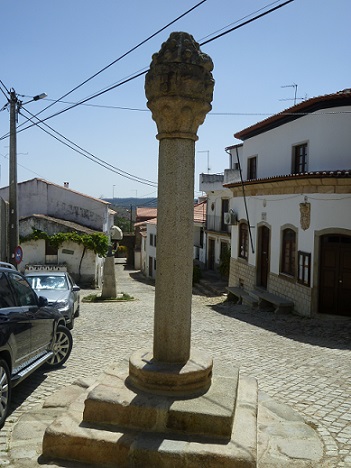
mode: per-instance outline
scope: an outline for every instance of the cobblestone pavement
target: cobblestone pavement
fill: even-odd
[[[194,291],[192,319],[192,346],[210,351],[215,361],[219,359],[236,363],[244,374],[256,377],[259,382],[259,388],[276,400],[291,406],[302,415],[319,433],[325,445],[325,467],[351,467],[351,320],[340,318],[309,319],[288,315],[275,315],[270,311],[254,311],[247,307],[227,302],[220,296],[207,297]],[[4,427],[0,432],[0,466],[16,466],[11,453],[11,437],[16,424],[24,413],[29,412],[59,388],[70,384],[79,378],[97,377],[109,364],[123,361],[125,366],[131,353],[140,348],[152,349],[154,286],[143,279],[139,273],[117,264],[117,276],[118,292],[125,292],[134,297],[134,301],[115,303],[93,304],[83,303],[73,331],[74,347],[70,358],[64,368],[49,373],[39,370],[13,390],[12,411]],[[93,291],[81,291],[83,296]]]

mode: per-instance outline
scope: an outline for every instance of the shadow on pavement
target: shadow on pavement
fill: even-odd
[[[338,316],[324,316],[320,315],[315,318],[311,318],[298,316],[287,313],[283,313],[275,314],[271,309],[253,309],[245,305],[239,305],[229,301],[226,301],[210,306],[214,311],[241,321],[270,331],[277,334],[296,341],[333,349],[351,349],[351,318]]]
[[[135,270],[131,268],[127,268],[127,266],[125,266],[125,270],[129,270],[128,269],[132,270],[132,273],[129,273],[129,275],[132,279],[140,282],[146,284],[151,285],[155,285],[155,281],[153,278],[144,276],[140,271],[135,271]]]
[[[38,369],[31,374],[30,378],[26,379],[20,383],[12,389],[11,403],[10,408],[9,415],[24,403],[32,394],[42,383],[46,378],[46,373],[47,369]]]

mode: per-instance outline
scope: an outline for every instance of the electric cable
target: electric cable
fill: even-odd
[[[208,0],[202,0],[191,8],[173,20],[139,43],[120,56],[109,64],[101,69],[97,72],[85,80],[65,94],[58,99],[63,99],[78,89],[109,68],[116,63],[121,60],[159,34],[185,16],[194,10],[207,1]],[[55,104],[55,102],[40,111],[36,116],[40,114]]]
[[[95,98],[147,73],[147,70],[135,74],[124,80],[107,88],[104,90],[94,94],[91,96],[82,100],[77,103],[58,112],[44,119],[37,119],[40,121],[34,123],[32,119],[28,119],[32,124],[19,131],[22,131],[29,128],[34,125],[38,126],[42,130],[59,141],[85,157],[97,163],[103,167],[124,177],[147,185],[156,186],[156,183],[139,178],[117,168],[91,154],[66,138],[48,126],[51,130],[58,134],[63,138],[71,143],[71,145],[63,141],[39,125],[49,119],[52,118],[80,105],[84,104],[90,100]],[[221,37],[274,11],[290,3],[295,0],[289,0],[284,3],[277,6],[241,24],[210,39],[201,43],[200,46],[213,41]],[[73,90],[63,96],[63,98],[78,88],[116,62],[120,59],[116,59],[115,61],[87,80]],[[181,16],[182,17],[189,12],[206,1],[204,0],[193,8]],[[33,118],[37,118],[38,114],[34,115],[25,109]],[[55,104],[58,100],[45,108],[40,113]],[[158,32],[146,39],[143,43],[158,34]],[[0,140],[4,139],[7,135],[0,138]],[[76,146],[79,150],[73,147],[72,144]]]
[[[288,4],[294,1],[295,0],[287,0],[287,1],[275,7],[248,20],[224,32],[219,34],[208,40],[201,43],[200,42],[200,46],[202,46],[211,42],[242,27],[258,19],[263,17]]]
[[[40,122],[44,122],[65,112],[85,103],[110,91],[147,73],[149,71],[147,70],[135,74],[124,80],[116,84],[109,87],[104,90],[94,94],[89,97],[84,99],[73,105],[55,113],[45,118],[40,120]],[[257,20],[266,15],[271,13],[280,8],[294,1],[295,0],[287,0],[287,1],[269,10],[254,17],[247,21],[236,26],[235,27],[199,44],[201,46],[205,44],[209,43],[219,38],[252,22]],[[27,129],[31,127],[36,124],[32,124],[17,131],[20,132]],[[0,141],[9,135],[8,134],[0,138]],[[38,113],[36,116],[40,114]]]
[[[216,31],[215,31],[200,39],[199,42],[204,40],[228,28],[233,25],[238,23],[243,20],[250,17],[251,16],[277,3],[281,0],[277,0],[273,2],[260,8],[257,10],[249,14],[244,16],[237,20],[227,25]]]
[[[44,122],[41,122],[38,118],[39,122],[33,122],[33,118],[37,118],[35,115],[30,113],[27,109],[23,108],[23,110],[29,114],[32,117],[30,118],[23,116],[28,120],[43,131],[61,143],[65,145],[74,151],[82,155],[88,159],[113,172],[123,177],[136,182],[154,187],[156,187],[158,183],[148,180],[149,179],[144,179],[129,173],[118,168],[87,151],[67,138],[63,135],[58,132],[48,125],[44,124],[48,128],[52,131],[51,132],[39,125]],[[60,136],[57,136],[52,133],[53,132]]]

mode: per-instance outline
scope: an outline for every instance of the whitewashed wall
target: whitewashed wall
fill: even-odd
[[[350,118],[345,117],[345,112],[350,112],[351,106],[344,106],[335,108],[325,109],[306,116],[301,117],[293,121],[248,139],[244,143],[241,163],[244,179],[247,179],[247,158],[257,155],[257,178],[263,178],[278,175],[283,175],[291,173],[292,155],[292,147],[304,142],[308,142],[308,171],[350,169],[350,151],[351,143]]]
[[[270,248],[271,248],[270,267],[271,272],[279,274],[281,242],[281,227],[287,225],[294,226],[297,230],[297,250],[301,250],[312,254],[312,268],[313,262],[315,231],[330,228],[346,229],[351,230],[350,200],[350,194],[315,194],[307,195],[307,203],[311,203],[311,216],[310,227],[306,230],[302,230],[300,222],[300,203],[304,203],[306,195],[286,195],[251,197],[247,197],[247,204],[254,248],[254,253],[252,253],[250,244],[248,263],[256,267],[257,253],[257,225],[263,222],[271,229]],[[239,197],[231,200],[231,207],[238,212],[239,221],[246,220],[246,216],[243,197]],[[232,258],[238,258],[238,226],[232,226],[231,253]]]

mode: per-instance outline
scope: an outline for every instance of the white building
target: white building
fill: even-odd
[[[205,236],[205,240],[206,246],[204,262],[205,267],[209,270],[218,270],[221,257],[225,250],[230,248],[230,243],[231,227],[235,221],[234,216],[229,219],[231,215],[230,210],[230,200],[232,196],[231,190],[223,187],[225,175],[221,174],[200,174],[199,186],[199,190],[206,193],[207,197],[207,210]],[[237,175],[235,171],[228,170],[233,178]]]
[[[157,217],[139,222],[137,226],[140,232],[141,242],[141,270],[145,276],[156,279],[156,271],[157,263],[156,259],[157,255]],[[204,231],[206,220],[206,201],[202,201],[194,206],[194,246],[193,257],[200,265],[203,264],[205,257],[206,247]],[[157,215],[157,211],[153,211],[153,215]]]
[[[91,197],[69,189],[68,185],[62,186],[40,179],[35,178],[18,184],[18,199],[19,233],[22,238],[31,234],[34,228],[49,235],[71,232],[92,235],[100,233],[108,234],[113,222],[115,212],[110,209],[110,204],[102,200]],[[74,242],[66,241],[58,248],[52,248],[49,243],[43,239],[22,242],[23,259],[17,268],[24,273],[26,264],[65,264],[73,277],[80,285],[101,286],[103,258],[98,256],[94,251]],[[9,200],[9,187],[0,188],[0,199]],[[2,230],[7,228],[2,225]]]
[[[351,93],[349,89],[337,93],[309,99],[233,135],[243,141],[242,153],[237,161],[244,182],[227,180],[223,185],[233,193],[230,206],[237,215],[238,224],[232,227],[231,246],[231,264],[229,285],[242,288],[247,291],[265,291],[293,302],[295,312],[308,316],[322,313],[351,316],[351,130]],[[237,154],[237,145],[226,148],[235,161]]]

